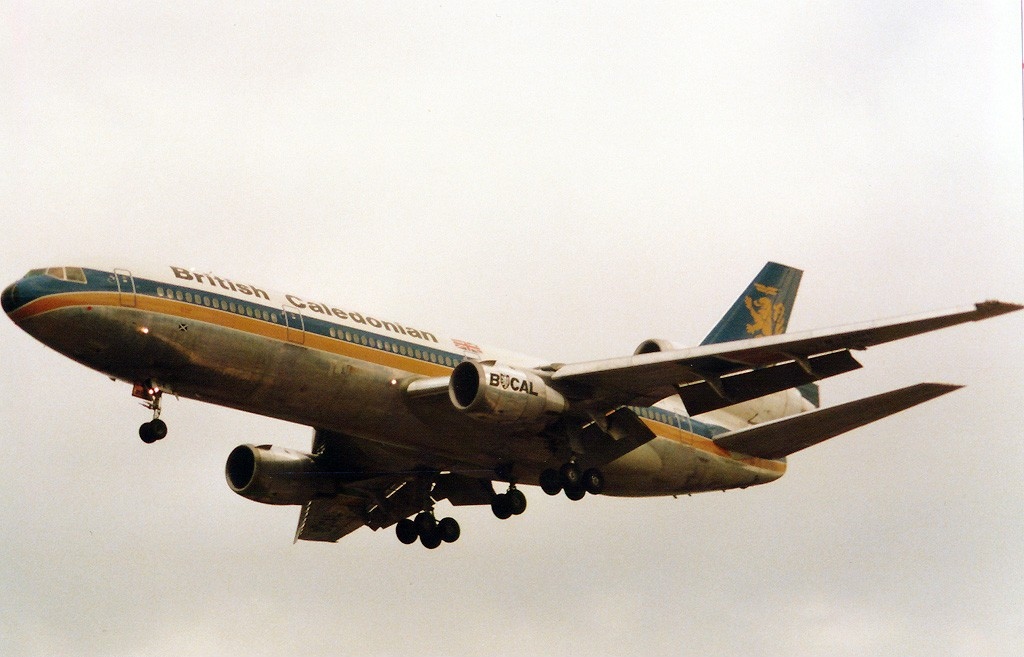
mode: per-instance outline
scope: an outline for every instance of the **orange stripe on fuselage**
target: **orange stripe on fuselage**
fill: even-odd
[[[136,306],[122,306],[118,292],[74,292],[47,295],[31,302],[11,313],[10,318],[17,323],[50,312],[66,308],[87,308],[98,307],[151,312],[181,319],[193,320],[268,338],[281,342],[288,342],[288,326],[193,303],[136,294]],[[447,366],[310,332],[303,331],[304,345],[311,348],[399,370],[430,376],[439,376],[452,371]],[[394,343],[396,338],[380,335],[381,340]],[[362,329],[356,329],[368,334],[377,335]],[[245,305],[245,301],[237,301],[238,305]],[[274,310],[280,317],[282,311]],[[437,349],[432,347],[419,347],[426,349]],[[401,341],[411,345],[416,343]]]
[[[711,439],[647,418],[639,418],[655,435],[722,458],[738,461],[747,465],[775,472],[784,473],[787,465],[783,462],[748,456],[736,456],[731,452],[720,447]]]

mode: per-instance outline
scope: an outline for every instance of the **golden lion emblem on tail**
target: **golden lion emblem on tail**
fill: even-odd
[[[778,293],[779,289],[755,283],[755,288],[764,295],[755,300],[750,296],[745,297],[744,301],[753,321],[746,326],[747,333],[753,335],[762,335],[767,336],[782,333],[785,328],[785,306],[781,303],[775,303],[773,299]]]

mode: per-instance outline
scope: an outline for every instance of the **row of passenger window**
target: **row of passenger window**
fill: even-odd
[[[278,324],[279,319],[277,314],[264,309],[256,308],[250,305],[230,300],[225,300],[178,289],[166,289],[162,287],[157,287],[157,296],[214,308]]]
[[[333,327],[329,329],[330,336],[344,341],[394,353],[454,368],[457,363],[451,356],[390,341]],[[204,295],[186,290],[167,288],[158,285],[156,292],[159,297],[205,306],[279,324],[279,317],[277,313],[254,307],[244,303]]]
[[[416,348],[377,337],[369,337],[365,335],[338,328],[332,326],[329,331],[331,337],[348,342],[382,350],[454,368],[459,362],[448,355],[430,350]]]
[[[678,416],[663,411],[654,407],[632,407],[635,412],[642,417],[673,426],[680,427]]]

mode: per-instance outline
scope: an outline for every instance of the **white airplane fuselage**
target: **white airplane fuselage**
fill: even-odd
[[[452,413],[447,399],[417,403],[406,390],[413,381],[448,376],[462,360],[494,361],[528,371],[551,361],[480,346],[348,307],[173,266],[156,271],[110,267],[36,269],[4,291],[4,309],[21,328],[51,348],[114,379],[157,387],[172,394],[330,431],[388,446],[410,455],[425,468],[493,472],[504,464],[513,464],[518,482],[535,484],[542,469],[566,457],[553,451],[544,421],[502,425]],[[652,406],[632,409],[657,437],[604,466],[605,494],[628,496],[679,494],[748,486],[773,481],[785,473],[785,460],[749,457],[722,449],[711,438],[725,431],[809,410],[811,405],[792,389],[694,418],[687,415],[678,398],[668,398]]]

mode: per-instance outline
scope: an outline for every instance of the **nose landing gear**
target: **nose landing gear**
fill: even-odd
[[[153,419],[149,422],[143,423],[139,428],[139,435],[144,443],[150,444],[167,436],[168,428],[165,422],[159,419],[161,411],[161,402],[163,391],[150,380],[144,384],[136,384],[133,388],[132,395],[144,400],[143,405],[153,411]]]

